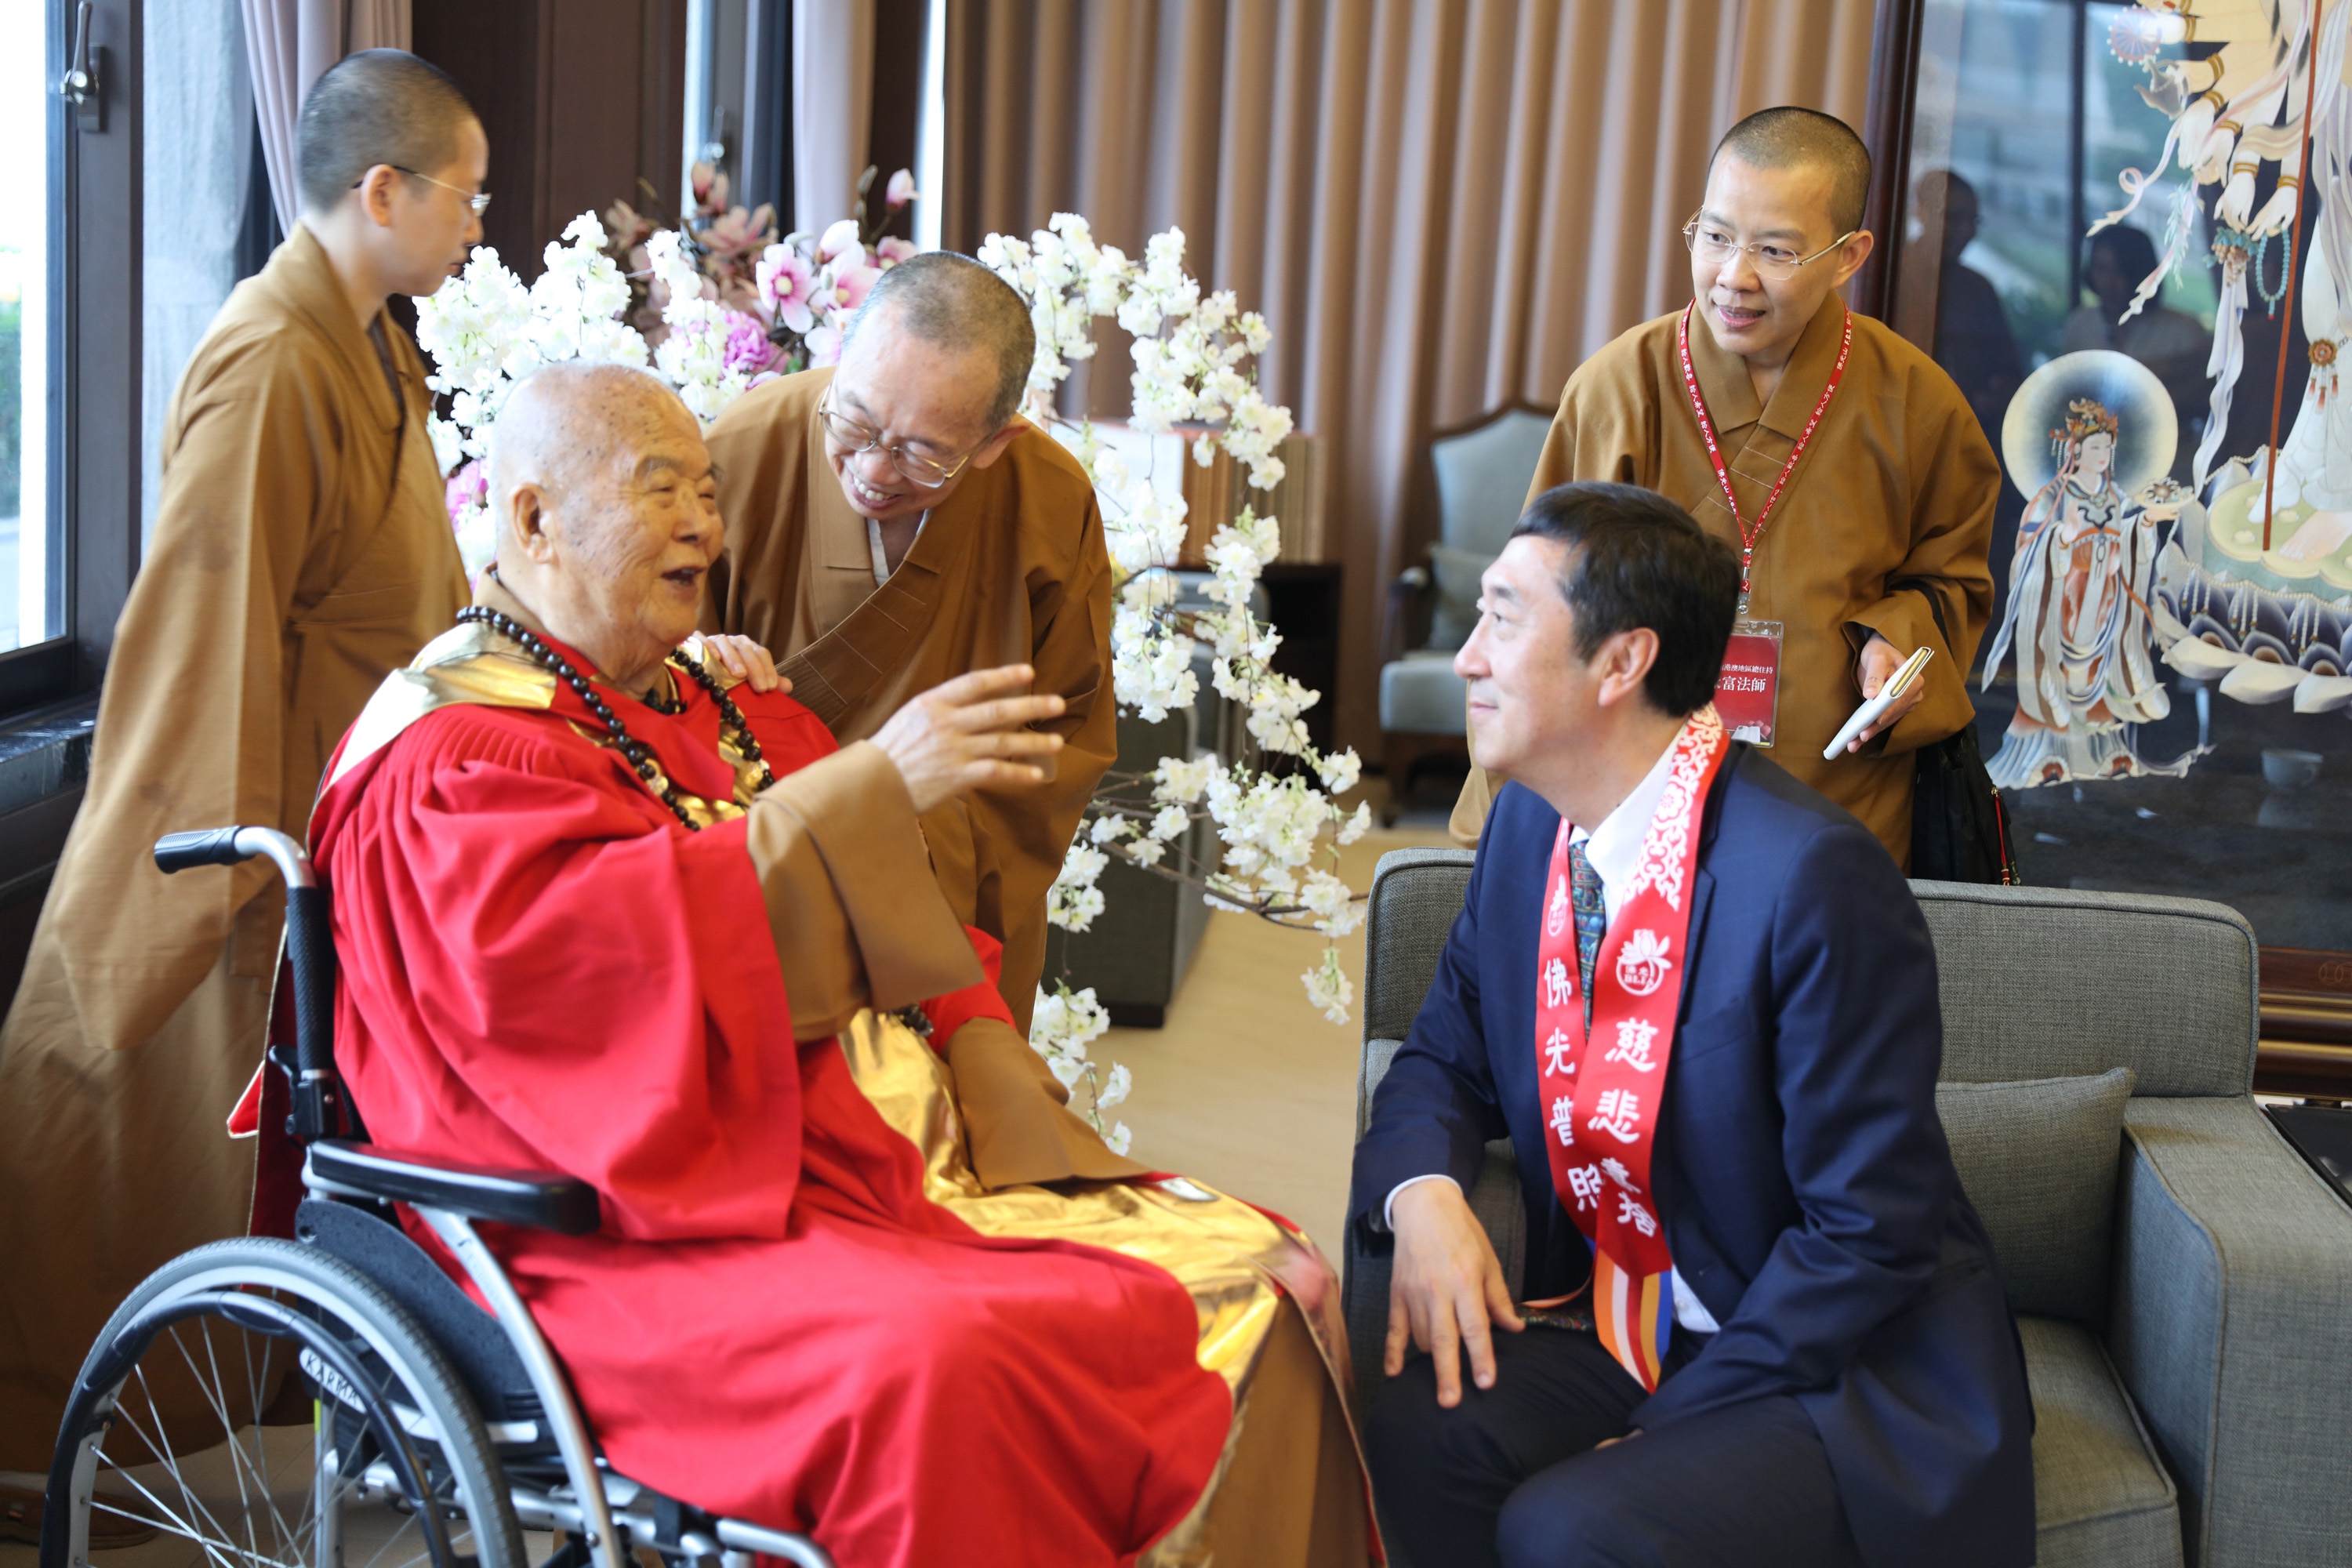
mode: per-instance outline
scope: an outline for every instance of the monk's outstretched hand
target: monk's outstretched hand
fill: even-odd
[[[919,814],[957,795],[980,788],[1034,784],[1047,777],[1045,768],[1019,759],[1049,756],[1064,744],[1060,735],[1030,730],[1030,724],[1059,716],[1066,706],[1060,695],[1027,695],[1034,672],[1029,665],[1018,665],[972,672],[919,695],[896,712],[873,740],[896,763]]]

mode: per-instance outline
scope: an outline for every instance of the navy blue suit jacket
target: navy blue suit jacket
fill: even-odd
[[[1934,954],[1922,916],[1899,870],[1869,831],[1757,752],[1736,745],[1706,805],[1678,1019],[1652,1165],[1675,1265],[1721,1329],[1631,1415],[1644,1430],[1759,1396],[1794,1395],[1819,1429],[1867,1563],[2001,1568],[2034,1561],[2031,1408],[2020,1350],[1982,1224],[1960,1191],[1934,1103],[1942,1038]],[[1370,1234],[1391,1190],[1409,1177],[1444,1172],[1470,1189],[1488,1140],[1509,1135],[1517,1152],[1528,1223],[1528,1299],[1564,1294],[1589,1276],[1590,1250],[1552,1191],[1533,1047],[1538,931],[1559,814],[1517,784],[1496,797],[1465,900],[1425,1003],[1380,1088],[1355,1162],[1350,1220]]]

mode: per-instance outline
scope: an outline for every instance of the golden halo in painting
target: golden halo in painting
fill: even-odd
[[[2056,475],[2058,458],[2053,437],[2065,432],[2073,405],[2083,399],[2099,404],[2120,426],[2112,469],[2117,487],[2125,496],[2134,495],[2170,470],[2179,440],[2173,402],[2155,372],[2128,356],[2114,350],[2086,350],[2059,356],[2030,374],[2010,403],[2001,427],[2001,456],[2011,480],[2024,495],[2032,496]]]

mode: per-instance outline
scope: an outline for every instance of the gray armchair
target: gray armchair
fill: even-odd
[[[1439,527],[1426,563],[1410,566],[1391,588],[1379,696],[1391,822],[1410,787],[1412,773],[1424,759],[1444,753],[1466,758],[1465,683],[1453,673],[1452,658],[1475,625],[1479,577],[1507,542],[1533,479],[1552,418],[1551,410],[1517,404],[1432,436],[1428,447],[1423,505],[1433,500]]]
[[[2053,1232],[2082,1221],[2108,1238],[2097,1306],[2077,1320],[2019,1313],[2037,1421],[2034,1448],[2040,1563],[2263,1568],[2352,1564],[2352,1523],[2341,1498],[2352,1468],[2352,1212],[2275,1131],[2252,1100],[2257,947],[2243,919],[2221,905],[2168,898],[1915,882],[1937,946],[1945,1026],[1943,1112],[1960,1149],[1954,1096],[1974,1086],[2132,1071],[2110,1213],[2043,1215]],[[1421,848],[1382,858],[1370,897],[1358,1136],[1374,1089],[1419,1007],[1470,873],[1469,851]],[[1360,1397],[1378,1386],[1390,1268],[1349,1228],[1343,1294]],[[1492,1145],[1472,1198],[1517,1289],[1526,1224],[1507,1142]],[[1963,1175],[1993,1231],[2015,1308],[2021,1270],[1992,1210],[2018,1206],[2030,1177],[1987,1175],[1962,1160]]]

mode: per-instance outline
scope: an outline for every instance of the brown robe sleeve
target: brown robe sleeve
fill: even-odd
[[[933,848],[944,862],[966,852],[972,858],[969,877],[953,882],[974,889],[974,924],[999,933],[1005,948],[1001,986],[1018,1023],[1025,1029],[1046,960],[1046,898],[1092,794],[1117,754],[1116,706],[1108,657],[1112,594],[1110,567],[1099,513],[1089,490],[1078,558],[1066,580],[1051,581],[1033,601],[1034,691],[1062,694],[1067,705],[1061,717],[1032,728],[1063,736],[1065,747],[1050,760],[1047,781],[1024,789],[979,792],[942,813],[960,813],[960,820],[933,834]],[[1023,519],[1024,526],[1041,526],[1044,520]]]
[[[986,1188],[1076,1179],[1101,1181],[1128,1179],[1148,1173],[1150,1168],[1111,1152],[1089,1125],[1067,1106],[1069,1091],[1054,1078],[1042,1058],[1001,1019],[982,1017],[965,1022],[948,1044],[947,1058],[975,1173]]]
[[[787,776],[759,795],[750,814],[746,842],[762,889],[797,1038],[815,1038],[837,1033],[861,1007],[891,1010],[977,984],[983,975],[968,937],[937,890],[905,784],[888,757],[870,742],[858,742]]]
[[[1974,721],[1974,709],[1966,690],[1967,674],[1988,624],[1993,591],[1988,556],[2000,481],[2000,468],[1973,414],[1947,379],[1939,386],[1921,376],[1906,399],[1912,448],[1926,458],[1914,467],[1911,544],[1903,563],[1888,577],[1886,597],[1851,616],[1846,633],[1857,657],[1874,630],[1905,654],[1925,645],[1936,647],[1920,705],[1883,735],[1872,750],[1903,753],[1944,740]],[[1935,598],[1952,641],[1940,635],[1928,596]]]

